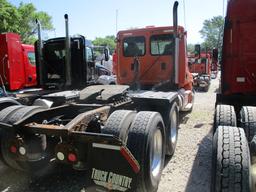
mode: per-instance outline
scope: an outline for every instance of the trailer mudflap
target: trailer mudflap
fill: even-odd
[[[93,143],[89,149],[89,167],[90,165],[88,181],[89,186],[88,189],[92,189],[92,191],[96,191],[98,189],[105,191],[135,191],[136,185],[136,178],[140,169],[139,165],[137,161],[130,152],[124,145],[116,145],[100,143]]]

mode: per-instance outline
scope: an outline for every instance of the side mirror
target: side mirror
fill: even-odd
[[[195,55],[195,57],[200,58],[201,53],[201,49],[200,44],[196,44],[195,47],[195,51],[194,49]]]
[[[105,61],[108,61],[109,59],[109,49],[107,48],[104,49]]]
[[[218,49],[216,48],[214,48],[212,54],[213,59],[217,61],[218,59]]]

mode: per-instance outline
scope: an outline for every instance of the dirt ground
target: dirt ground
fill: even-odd
[[[215,98],[215,92],[218,86],[218,78],[213,80],[210,88],[208,92],[197,92],[195,98],[195,103],[193,112],[182,117],[182,122],[180,126],[176,151],[174,155],[167,163],[162,176],[158,192],[205,192],[210,191],[211,169],[211,159],[212,137],[211,128],[212,128],[214,108]],[[85,192],[85,181],[87,176],[86,173],[76,172],[69,170],[65,170],[61,167],[54,172],[50,169],[46,170],[47,174],[39,178],[35,178],[13,170],[7,167],[0,162],[0,192],[80,192]]]

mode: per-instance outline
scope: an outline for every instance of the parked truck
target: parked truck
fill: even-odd
[[[190,71],[193,75],[194,82],[193,84],[196,89],[202,90],[207,92],[209,88],[211,81],[212,76],[213,72],[215,75],[215,72],[211,70],[215,69],[213,66],[213,61],[218,61],[218,53],[216,56],[215,52],[216,50],[214,49],[212,54],[210,51],[201,51],[200,45],[198,43],[196,46],[195,44],[195,49],[194,53],[191,53],[188,55],[189,59],[189,67]]]
[[[19,35],[14,33],[4,33],[0,35],[0,80],[1,78],[0,84],[5,87],[9,91],[13,91],[22,89],[34,86],[37,84],[36,77],[35,55],[34,46],[32,45],[22,44],[21,40]]]
[[[78,170],[86,170],[90,173],[87,182],[91,189],[105,191],[129,191],[148,192],[157,190],[163,168],[166,155],[172,156],[176,146],[179,122],[179,112],[192,110],[193,105],[192,76],[188,69],[188,63],[186,49],[186,33],[183,27],[177,25],[177,14],[178,2],[174,2],[173,10],[174,25],[170,27],[158,27],[121,31],[117,35],[117,80],[120,85],[99,85],[87,86],[90,81],[90,64],[84,75],[77,64],[68,65],[70,57],[68,51],[74,47],[81,47],[75,58],[79,61],[81,55],[86,53],[82,45],[83,39],[70,38],[67,34],[65,40],[60,38],[43,42],[39,40],[37,44],[38,48],[36,54],[38,59],[39,81],[41,85],[48,87],[65,87],[67,91],[57,92],[42,98],[40,102],[31,106],[21,105],[16,102],[9,106],[3,101],[1,105],[7,106],[0,111],[0,142],[1,156],[4,163],[15,169],[26,171],[30,170],[36,172],[46,168],[52,161],[68,165]],[[52,48],[60,55],[65,53],[65,57],[59,58],[67,60],[59,66],[49,65],[41,58]],[[128,49],[130,43],[139,47]],[[79,90],[74,89],[86,85],[86,88]],[[83,85],[81,79],[88,83]],[[52,101],[53,105],[46,107]]]
[[[236,191],[247,192],[256,190],[256,168],[255,164],[256,150],[256,98],[256,32],[256,1],[252,0],[229,0],[227,7],[227,14],[225,20],[223,46],[221,68],[221,78],[220,93],[217,94],[216,101],[216,106],[214,122],[213,152],[212,187],[212,191]]]

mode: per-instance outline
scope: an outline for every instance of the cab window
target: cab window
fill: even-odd
[[[124,38],[123,43],[124,56],[126,57],[130,57],[141,56],[145,55],[145,38],[142,36],[138,36],[136,37],[130,37]]]
[[[36,65],[35,53],[33,52],[28,52],[27,56],[28,56],[29,63],[34,66]]]
[[[86,48],[86,61],[89,62],[93,61],[93,53],[91,48],[87,47]]]
[[[170,34],[162,34],[160,35],[154,35],[150,37],[150,46],[151,54],[154,55],[170,55],[172,54],[173,46],[173,36]]]

